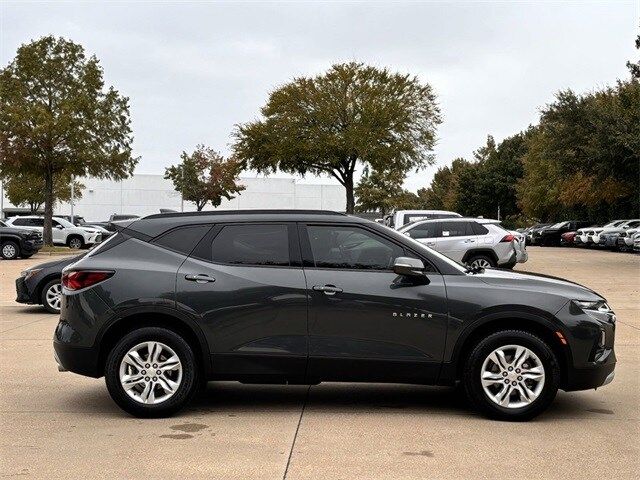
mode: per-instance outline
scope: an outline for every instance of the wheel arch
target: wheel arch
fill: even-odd
[[[57,273],[53,273],[46,276],[40,280],[34,292],[34,297],[40,302],[44,287],[44,286],[52,280],[57,278],[61,280],[61,274]]]
[[[103,374],[106,363],[107,356],[117,341],[130,332],[142,327],[159,327],[168,329],[182,336],[194,350],[194,354],[204,376],[209,379],[211,372],[211,363],[208,343],[202,331],[192,319],[173,310],[157,308],[155,309],[136,309],[121,314],[105,328],[96,341],[99,346],[98,361],[98,371]]]
[[[530,312],[512,311],[491,314],[477,321],[470,327],[463,331],[457,340],[453,351],[452,358],[454,381],[460,380],[466,359],[474,347],[482,338],[502,330],[521,330],[536,335],[549,345],[558,360],[561,372],[561,387],[567,384],[568,369],[571,364],[571,352],[569,344],[563,345],[556,332],[560,332],[567,338],[562,328],[543,316]]]
[[[469,259],[476,255],[484,255],[490,257],[497,265],[499,260],[497,255],[493,249],[487,248],[472,248],[474,249],[467,250],[464,255],[462,259],[462,263],[466,263]]]

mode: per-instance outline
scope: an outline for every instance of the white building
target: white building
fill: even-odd
[[[116,181],[86,178],[79,181],[85,185],[81,198],[75,201],[74,214],[83,217],[89,221],[100,221],[108,219],[110,215],[115,213],[132,214],[143,216],[159,212],[160,207],[181,211],[181,194],[175,191],[171,181],[164,179],[162,175],[134,175],[126,180]],[[341,185],[301,183],[294,178],[241,178],[240,182],[247,188],[230,201],[224,200],[217,210],[262,209],[321,209],[339,211],[345,211],[345,191]],[[54,214],[67,215],[71,214],[71,205],[67,203],[58,203],[54,209]],[[8,217],[24,208],[18,209],[5,198],[3,204],[4,216]],[[195,205],[191,202],[184,201],[184,211],[196,211]],[[208,203],[204,210],[214,210]]]

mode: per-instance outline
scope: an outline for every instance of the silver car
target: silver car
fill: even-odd
[[[512,268],[516,263],[525,263],[529,257],[526,251],[525,236],[517,232],[511,232],[503,228],[498,220],[475,218],[453,218],[451,219],[439,219],[418,221],[402,227],[397,231],[405,234],[456,261],[475,268],[479,267],[483,268],[490,267]]]

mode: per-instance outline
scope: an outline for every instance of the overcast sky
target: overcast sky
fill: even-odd
[[[438,131],[437,164],[408,177],[406,186],[413,190],[427,185],[439,165],[447,165],[457,156],[469,158],[491,133],[499,140],[536,122],[540,107],[552,100],[555,92],[566,87],[581,92],[608,85],[629,75],[624,62],[638,56],[633,46],[640,18],[640,1],[572,2],[392,2],[360,3],[332,2],[290,3],[121,1],[117,2],[17,2],[1,0],[1,66],[8,64],[20,44],[50,33],[81,43],[89,53],[98,56],[104,69],[106,82],[130,98],[136,153],[142,157],[135,173],[164,173],[164,167],[177,162],[180,153],[202,142],[223,152],[229,152],[233,125],[255,119],[271,90],[295,76],[321,73],[333,63],[355,60],[413,74],[434,86],[445,119]]]

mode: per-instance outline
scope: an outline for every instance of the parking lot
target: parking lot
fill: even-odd
[[[550,410],[530,423],[504,423],[487,420],[471,411],[452,389],[418,386],[355,384],[323,384],[316,386],[259,386],[212,382],[190,407],[174,418],[143,421],[127,416],[112,402],[102,381],[56,371],[51,342],[56,317],[38,308],[15,304],[14,278],[26,267],[50,259],[39,254],[28,260],[0,261],[0,468],[1,477],[62,478],[125,478],[322,479],[573,478],[639,478],[640,461],[640,255],[581,249],[530,247],[528,263],[515,268],[560,276],[588,286],[606,297],[618,316],[616,347],[618,361],[615,382],[597,391],[560,393]]]

